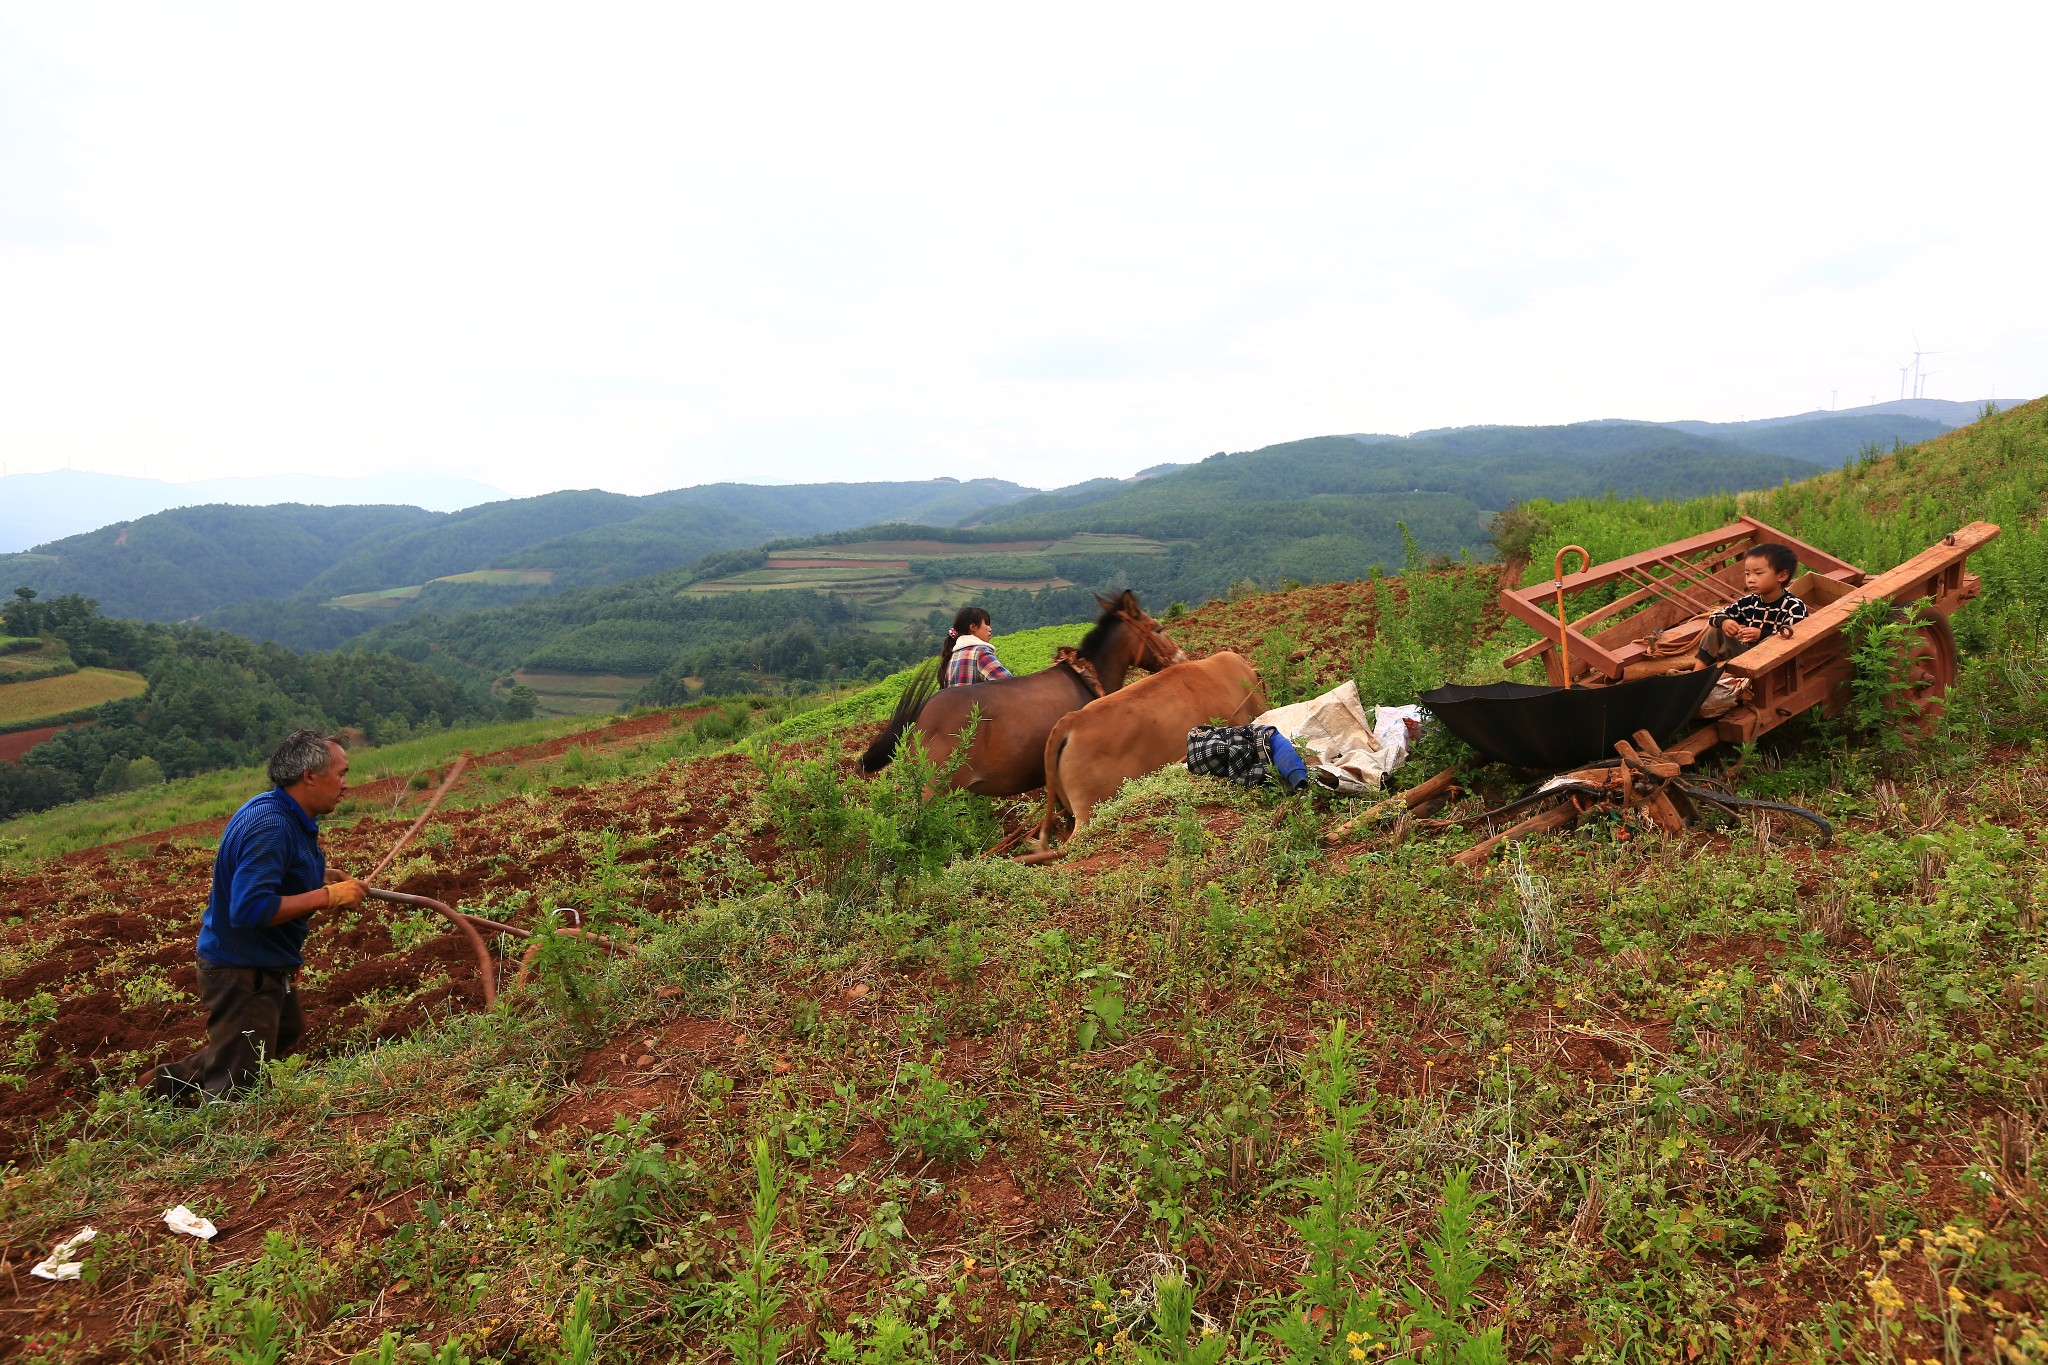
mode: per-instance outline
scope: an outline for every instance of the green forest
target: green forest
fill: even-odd
[[[1063,578],[1072,588],[982,587],[971,594],[1011,630],[1085,617],[1096,592],[1130,586],[1155,607],[1212,600],[1237,584],[1343,581],[1406,562],[1411,545],[1443,558],[1485,552],[1488,518],[1504,506],[1532,499],[1606,496],[1667,499],[1773,485],[1814,472],[1806,456],[1854,454],[1842,445],[1881,429],[1936,428],[1909,418],[1858,418],[1762,426],[1744,437],[1775,442],[1799,456],[1761,453],[1713,435],[1642,423],[1600,422],[1558,427],[1479,427],[1398,438],[1323,437],[1214,457],[1137,481],[1106,480],[981,508],[973,527],[887,521],[715,550],[685,569],[579,589],[585,553],[629,557],[631,536],[655,537],[672,509],[535,544],[491,561],[502,567],[554,567],[550,589],[430,582],[412,599],[381,613],[343,611],[324,605],[330,595],[374,581],[357,560],[334,567],[295,599],[225,607],[206,622],[306,648],[338,648],[351,641],[430,664],[474,684],[505,679],[519,669],[657,676],[641,699],[668,702],[697,691],[770,690],[870,678],[928,650],[946,612],[922,608],[905,615],[811,589],[678,597],[690,584],[756,570],[776,553],[909,539],[962,544],[960,556],[916,561],[919,581],[965,576],[1024,584]],[[1078,532],[1136,534],[1163,541],[1167,554],[1112,554],[1066,545],[1031,554],[975,552],[989,542],[1064,539]],[[785,495],[792,516],[822,514],[803,505],[813,491],[728,488],[723,509],[736,515],[759,513],[768,494]],[[419,574],[476,563],[481,550],[443,548],[405,560]],[[611,495],[566,494],[507,505],[589,510]],[[423,545],[460,527],[413,529],[399,540]],[[950,495],[971,501],[976,486],[961,484]]]
[[[146,694],[97,707],[88,726],[68,729],[30,750],[22,763],[0,762],[0,819],[90,796],[215,769],[258,762],[293,728],[359,728],[370,742],[388,742],[418,733],[480,722],[500,714],[487,692],[386,653],[300,654],[273,644],[257,644],[227,632],[109,618],[90,599],[71,594],[44,601],[30,589],[17,589],[0,612],[0,635],[58,641],[79,666],[135,670],[148,680]]]
[[[378,621],[323,606],[334,596],[427,584],[439,577],[482,569],[548,568],[558,589],[616,581],[679,568],[715,551],[757,545],[770,539],[902,518],[956,520],[1033,491],[998,480],[935,480],[786,486],[709,485],[635,497],[592,490],[558,492],[441,514],[410,507],[200,506],[165,511],[38,546],[30,552],[0,556],[0,590],[27,585],[47,597],[70,593],[92,596],[113,616],[179,621],[221,611],[205,623],[302,648],[326,648]],[[436,594],[437,610],[503,603],[527,589],[475,589],[469,601]]]

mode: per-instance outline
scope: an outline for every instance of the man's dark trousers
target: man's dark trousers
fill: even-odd
[[[200,995],[209,1012],[206,1045],[186,1061],[160,1066],[153,1085],[157,1093],[171,1099],[199,1095],[218,1097],[254,1081],[261,1060],[273,1060],[288,1054],[304,1034],[304,1020],[295,986],[296,968],[215,966],[202,959],[197,966]]]

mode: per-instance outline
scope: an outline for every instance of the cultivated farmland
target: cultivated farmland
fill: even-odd
[[[62,675],[0,686],[0,730],[35,728],[52,724],[111,701],[137,696],[147,690],[147,682],[137,673],[100,668],[89,668]]]
[[[546,569],[489,569],[442,576],[425,583],[343,595],[330,599],[326,605],[349,610],[364,611],[390,607],[418,599],[426,588],[436,583],[493,587],[516,587],[544,585],[553,581],[554,571]]]
[[[0,649],[0,685],[6,685],[75,672],[77,667],[62,644],[9,638],[0,642],[11,647]]]
[[[923,622],[931,612],[949,613],[990,590],[1034,590],[1071,587],[1084,574],[1080,566],[1100,562],[1100,557],[1159,556],[1168,552],[1165,542],[1139,536],[1084,532],[1060,537],[979,541],[919,539],[813,544],[771,552],[764,566],[694,583],[684,591],[693,596],[795,589],[829,592],[861,602],[871,623],[881,629],[905,629]]]

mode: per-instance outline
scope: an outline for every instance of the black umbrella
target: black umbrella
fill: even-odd
[[[1445,686],[1423,693],[1418,700],[1456,736],[1489,758],[1515,766],[1555,772],[1614,757],[1614,743],[1647,729],[1660,745],[1672,739],[1694,717],[1720,673],[1718,668],[1647,678],[1608,686],[1563,688],[1502,682],[1480,686]]]

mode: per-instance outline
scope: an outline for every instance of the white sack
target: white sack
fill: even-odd
[[[1270,710],[1253,719],[1253,725],[1272,725],[1297,746],[1313,780],[1325,787],[1354,794],[1380,790],[1385,776],[1400,767],[1408,758],[1411,722],[1421,723],[1420,706],[1376,707],[1369,722],[1354,681],[1349,681],[1312,700]]]

